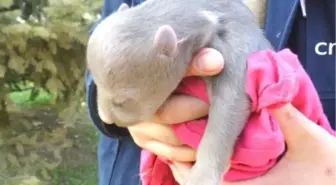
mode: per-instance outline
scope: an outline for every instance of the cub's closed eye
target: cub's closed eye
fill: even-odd
[[[125,106],[126,102],[127,104],[128,99],[125,99],[121,100],[116,100],[112,101],[112,104],[117,107],[121,107]]]
[[[123,102],[117,102],[113,101],[112,103],[114,106],[121,107],[123,104]]]

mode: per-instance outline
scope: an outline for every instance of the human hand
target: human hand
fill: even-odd
[[[169,125],[170,124],[184,122],[200,118],[208,114],[209,106],[208,104],[197,98],[185,95],[172,95],[158,111],[151,122],[142,122],[128,128],[133,139],[137,145],[154,153],[157,155],[169,160],[186,162],[195,160],[196,151],[188,146],[182,144],[175,135]],[[217,74],[223,69],[224,63],[222,55],[217,51],[213,49],[202,49],[192,60],[190,66],[185,76],[209,76]]]
[[[284,156],[276,166],[263,176],[255,179],[237,182],[224,182],[223,185],[281,185],[285,184],[290,185],[331,185],[335,183],[336,179],[336,138],[320,127],[316,124],[309,120],[295,108],[289,104],[281,108],[270,111],[273,117],[277,120],[284,135],[288,149]],[[174,162],[171,166],[174,176],[179,183],[183,181],[192,166],[191,165],[178,162]]]

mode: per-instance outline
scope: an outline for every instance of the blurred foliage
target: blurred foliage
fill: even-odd
[[[13,120],[9,128],[3,129],[0,133],[0,184],[5,185],[69,185],[96,184],[97,181],[96,156],[98,133],[88,121],[84,111],[80,114],[74,115],[76,120],[73,124],[76,128],[67,128],[62,125],[62,121],[53,110],[44,109],[32,109],[23,111],[11,112],[10,118]],[[20,120],[15,123],[14,120]]]
[[[41,91],[47,92],[53,96],[52,105],[61,113],[66,110],[68,116],[70,111],[75,111],[83,100],[84,84],[85,58],[85,46],[87,42],[89,29],[93,26],[94,21],[99,18],[99,12],[103,0],[15,0],[11,1],[7,0],[1,0],[0,5],[0,114],[0,126],[9,125],[9,120],[7,110],[7,106],[10,102],[7,95],[11,92],[30,89],[30,100],[35,99]]]
[[[85,49],[88,37],[88,32],[100,15],[100,10],[104,0],[0,0],[0,185],[75,185],[96,184],[96,153],[97,133],[92,124],[88,125],[89,120],[83,102],[84,96]]]

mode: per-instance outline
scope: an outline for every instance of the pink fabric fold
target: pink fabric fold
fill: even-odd
[[[252,113],[246,125],[237,142],[233,156],[231,160],[231,166],[228,172],[223,175],[223,180],[230,181],[244,180],[254,178],[263,175],[276,164],[278,158],[285,150],[285,145],[283,136],[276,121],[271,116],[267,111],[267,108],[280,106],[287,103],[291,103],[300,111],[311,120],[335,135],[323,111],[321,102],[311,80],[301,65],[296,55],[292,53],[289,49],[285,49],[279,52],[274,52],[270,50],[257,52],[251,55],[248,59],[248,67],[246,79],[246,92],[250,97],[252,101]],[[141,154],[141,158],[140,173],[143,185],[178,185],[173,176],[168,165],[169,161],[161,159],[149,151],[143,150]],[[207,123],[207,117],[203,119],[172,125],[173,130],[179,139],[184,143],[194,148],[198,147]],[[176,90],[176,92],[198,97],[209,104],[209,100],[207,94],[205,82],[201,79],[197,77],[189,77],[184,79]]]

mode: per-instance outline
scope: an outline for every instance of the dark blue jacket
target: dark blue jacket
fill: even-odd
[[[268,0],[268,6],[266,23],[265,28],[265,34],[277,50],[287,47],[297,54],[316,87],[324,107],[324,109],[333,128],[335,128],[335,52],[336,46],[333,46],[335,42],[335,0],[306,0],[306,5],[307,17],[302,16],[301,8],[298,0]],[[87,73],[86,78],[87,98],[87,102],[89,109],[89,114],[93,122],[102,133],[101,140],[98,153],[100,185],[139,185],[138,170],[140,150],[131,139],[127,130],[116,127],[113,125],[107,125],[102,122],[97,114],[96,97],[96,88],[89,73]],[[103,19],[117,9],[123,1],[130,5],[136,5],[144,0],[108,0],[104,0],[104,6],[102,12]]]

